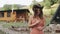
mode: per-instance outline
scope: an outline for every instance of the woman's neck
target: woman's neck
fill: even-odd
[[[40,17],[36,15],[33,17],[38,18]]]
[[[34,15],[34,18],[41,19],[38,15]]]

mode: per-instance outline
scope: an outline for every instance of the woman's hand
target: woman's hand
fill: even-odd
[[[29,25],[30,27],[34,27],[34,26],[39,24],[40,22],[40,20],[35,20],[33,24]]]
[[[34,27],[32,25],[28,25],[29,29],[30,28]]]
[[[41,27],[37,27],[38,30],[43,30],[43,27],[39,26]]]

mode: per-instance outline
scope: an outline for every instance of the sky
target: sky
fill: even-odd
[[[4,4],[17,4],[26,5],[30,5],[32,2],[32,0],[0,0],[0,7],[3,7]],[[38,2],[44,1],[42,0],[35,0]]]

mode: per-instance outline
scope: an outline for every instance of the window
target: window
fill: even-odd
[[[7,17],[10,17],[11,16],[11,12],[7,12]]]
[[[0,17],[4,17],[4,12],[0,12]]]

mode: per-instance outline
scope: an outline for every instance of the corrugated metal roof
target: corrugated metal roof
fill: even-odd
[[[25,11],[30,12],[28,9],[14,9],[13,11]],[[12,11],[12,10],[0,10],[0,12]]]
[[[27,7],[23,7],[18,9],[16,8],[12,9],[14,10],[17,10],[28,9]],[[0,11],[7,11],[4,9],[0,9]],[[12,10],[11,8],[10,10]],[[7,10],[8,10],[8,9],[7,8]]]

